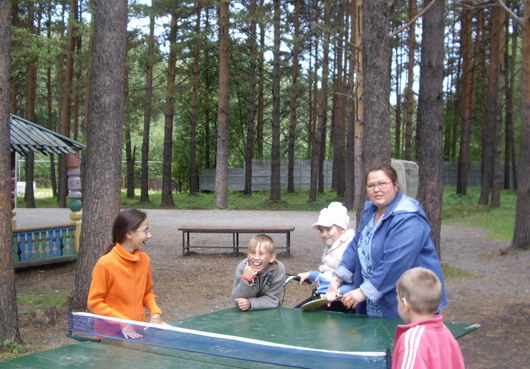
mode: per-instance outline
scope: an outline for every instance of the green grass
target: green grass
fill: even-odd
[[[253,192],[252,196],[248,196],[239,191],[229,191],[228,196],[228,209],[233,210],[278,210],[301,211],[312,211],[319,210],[328,205],[332,201],[344,201],[344,199],[337,197],[334,191],[328,190],[321,194],[318,194],[316,201],[312,202],[308,201],[309,195],[309,190],[299,190],[293,193],[288,193],[282,190],[281,201],[276,202],[269,199],[270,195],[269,191]],[[173,193],[173,201],[176,209],[210,210],[215,208],[215,194],[213,193],[201,193],[196,196],[189,196],[188,193]],[[134,198],[127,198],[125,189],[121,191],[122,208],[160,209],[161,199],[161,191],[150,191],[149,196],[149,202],[140,202],[140,191],[137,190]],[[36,189],[35,194],[36,208],[54,208],[58,207],[56,198],[52,196],[50,189]],[[23,197],[17,197],[17,207],[24,208],[26,207]]]
[[[477,205],[480,193],[480,187],[469,187],[467,196],[456,195],[455,187],[444,187],[442,215],[443,224],[457,224],[487,228],[490,232],[486,237],[510,242],[513,236],[515,217],[516,193],[512,190],[503,190],[501,196],[501,207],[497,209],[492,209],[488,206]],[[270,191],[254,192],[250,197],[238,191],[228,191],[228,209],[232,210],[309,211],[317,211],[325,207],[332,201],[344,201],[344,199],[337,197],[335,191],[329,190],[317,195],[317,200],[313,202],[308,201],[309,195],[309,190],[298,190],[294,193],[281,192],[281,202],[270,201]],[[215,193],[201,193],[196,196],[190,196],[186,193],[173,193],[174,209],[191,209],[206,210],[215,208]],[[154,209],[160,208],[161,198],[161,192],[154,191],[150,192],[148,204],[139,202],[140,190],[136,191],[134,198],[126,198],[126,191],[122,190],[122,208],[131,208]],[[57,207],[56,198],[51,196],[51,190],[38,188],[35,193],[37,207]],[[25,207],[25,203],[22,198],[18,198],[17,207]]]
[[[66,302],[70,295],[70,291],[53,291],[49,292],[27,293],[17,296],[17,301],[19,308],[19,310],[29,312],[34,312],[39,309],[49,307],[62,305]]]
[[[516,192],[512,190],[503,190],[501,194],[501,206],[497,209],[493,209],[488,206],[478,205],[478,201],[480,194],[480,188],[476,187],[469,187],[467,196],[455,195],[455,187],[444,187],[444,193],[442,215],[443,224],[460,224],[470,226],[482,227],[490,231],[486,237],[492,239],[507,241],[511,241],[513,236],[515,222]]]
[[[444,263],[442,263],[442,269],[444,278],[448,280],[451,279],[472,279],[476,277],[476,276],[464,270],[458,268],[450,264]]]

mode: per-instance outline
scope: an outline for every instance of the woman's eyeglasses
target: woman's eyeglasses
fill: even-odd
[[[150,231],[148,227],[147,229],[143,230],[136,230],[137,232],[141,232],[145,234],[146,236],[149,232],[150,234]]]
[[[376,187],[380,190],[384,190],[387,186],[389,184],[394,182],[391,181],[387,181],[389,182],[379,182],[374,184],[366,185],[366,189],[370,191],[374,191]]]

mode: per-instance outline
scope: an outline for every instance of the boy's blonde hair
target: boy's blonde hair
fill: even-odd
[[[440,305],[442,296],[442,286],[440,281],[435,273],[425,268],[417,267],[407,271],[401,276],[396,285],[397,294],[399,298],[405,298],[412,309],[417,312],[423,314],[434,314]]]
[[[269,236],[264,234],[258,234],[249,241],[248,250],[248,252],[254,252],[260,245],[262,249],[271,254],[275,254],[275,247],[273,239]]]

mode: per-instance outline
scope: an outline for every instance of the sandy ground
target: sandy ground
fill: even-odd
[[[527,348],[530,338],[530,250],[504,253],[509,245],[505,242],[485,239],[486,231],[479,228],[451,225],[442,227],[442,261],[473,274],[475,278],[447,280],[449,305],[443,312],[445,320],[480,324],[481,328],[459,340],[467,366],[471,369],[494,368],[530,368],[530,354]],[[167,321],[174,321],[232,306],[229,299],[234,269],[243,255],[234,257],[226,250],[221,254],[214,254],[215,250],[205,250],[182,257],[181,233],[177,230],[178,226],[203,224],[214,225],[229,224],[295,226],[291,239],[291,255],[280,254],[279,258],[286,266],[288,274],[317,268],[323,247],[316,232],[310,229],[319,212],[192,210],[146,210],[153,236],[145,251],[151,256],[157,298]],[[75,269],[71,264],[17,271],[17,293],[45,290],[72,290]],[[66,321],[62,307],[56,325],[44,326],[34,323],[34,315],[20,312],[21,334],[27,346],[27,353],[74,343],[71,339],[66,338]],[[69,209],[18,209],[17,218],[18,228],[63,224],[69,222]],[[311,287],[291,284],[286,287],[284,306],[291,307],[309,295]],[[213,243],[231,244],[231,235],[192,235],[192,244]],[[284,245],[284,235],[272,235],[278,244]],[[250,236],[241,235],[240,244],[246,244]]]

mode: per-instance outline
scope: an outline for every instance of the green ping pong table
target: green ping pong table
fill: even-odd
[[[158,337],[161,344],[150,345],[131,340],[103,339],[99,342],[87,341],[29,355],[5,362],[0,362],[0,368],[113,368],[269,368],[288,367],[309,368],[338,368],[342,367],[369,368],[387,368],[396,325],[402,324],[401,319],[375,318],[359,315],[320,311],[304,312],[300,309],[288,308],[242,312],[235,308],[231,308],[171,323],[174,327],[237,337],[241,340],[233,343],[234,347],[212,344],[199,337],[188,341],[188,346],[181,348],[162,347],[172,338]],[[259,340],[282,346],[295,346],[310,350],[277,352],[276,348],[256,349],[245,347],[245,341]],[[477,329],[478,324],[446,323],[453,335],[458,338]],[[355,354],[335,362],[327,356],[342,352]],[[246,352],[241,357],[233,356],[234,348]]]

